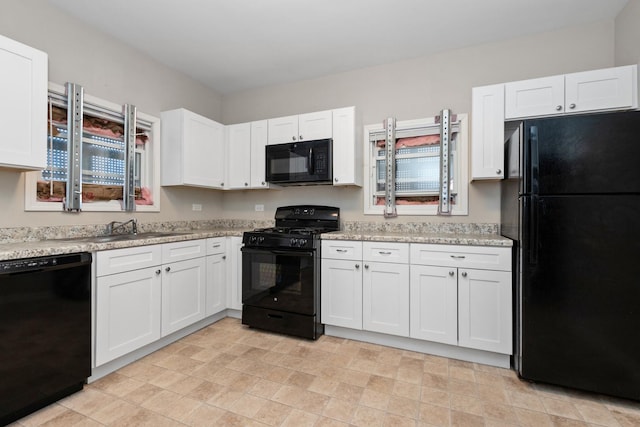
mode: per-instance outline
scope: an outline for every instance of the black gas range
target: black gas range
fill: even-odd
[[[258,229],[244,233],[242,253],[242,323],[251,327],[313,339],[322,334],[324,329],[320,321],[320,233],[339,230],[340,209],[335,207],[310,205],[278,207],[275,216],[275,227]]]

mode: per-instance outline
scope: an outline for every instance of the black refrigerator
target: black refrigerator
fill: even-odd
[[[515,326],[514,366],[521,378],[636,400],[640,400],[640,111],[594,114],[536,119],[506,123],[505,162],[506,176],[501,185],[501,234],[514,240]]]

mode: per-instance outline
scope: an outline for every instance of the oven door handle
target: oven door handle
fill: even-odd
[[[311,251],[304,251],[294,250],[292,251],[284,250],[266,249],[252,248],[242,247],[241,251],[245,253],[262,254],[268,254],[289,256],[300,257],[310,257],[314,256],[315,252]]]

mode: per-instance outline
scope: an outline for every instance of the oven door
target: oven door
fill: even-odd
[[[242,304],[264,308],[309,315],[315,314],[314,301],[314,293],[316,286],[318,272],[315,260],[315,251],[295,250],[282,250],[242,247]]]

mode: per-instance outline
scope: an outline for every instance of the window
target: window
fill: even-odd
[[[49,84],[49,100],[47,168],[39,172],[29,172],[26,179],[25,210],[52,211],[65,210],[64,201],[69,183],[75,182],[76,173],[81,183],[81,211],[124,211],[123,193],[130,179],[136,211],[159,211],[159,149],[153,141],[159,138],[159,119],[138,112],[134,121],[135,127],[131,140],[136,142],[130,150],[126,143],[127,121],[126,107],[104,101],[84,94],[82,108],[69,107],[65,87]],[[69,153],[75,152],[73,137],[69,139],[68,118],[69,111],[82,114],[80,145],[78,160],[78,170],[74,171],[74,165],[69,163]],[[132,156],[133,172],[128,175],[127,154]]]
[[[436,117],[424,119],[397,122],[395,128],[395,166],[393,174],[395,183],[394,191],[390,193],[386,192],[388,175],[386,141],[387,130],[383,124],[364,126],[365,161],[364,214],[385,214],[386,195],[392,195],[398,215],[437,215],[441,194],[441,156],[440,125]],[[449,193],[450,215],[468,215],[468,127],[466,114],[457,114],[452,120],[447,164],[450,170],[448,183],[445,188]]]

